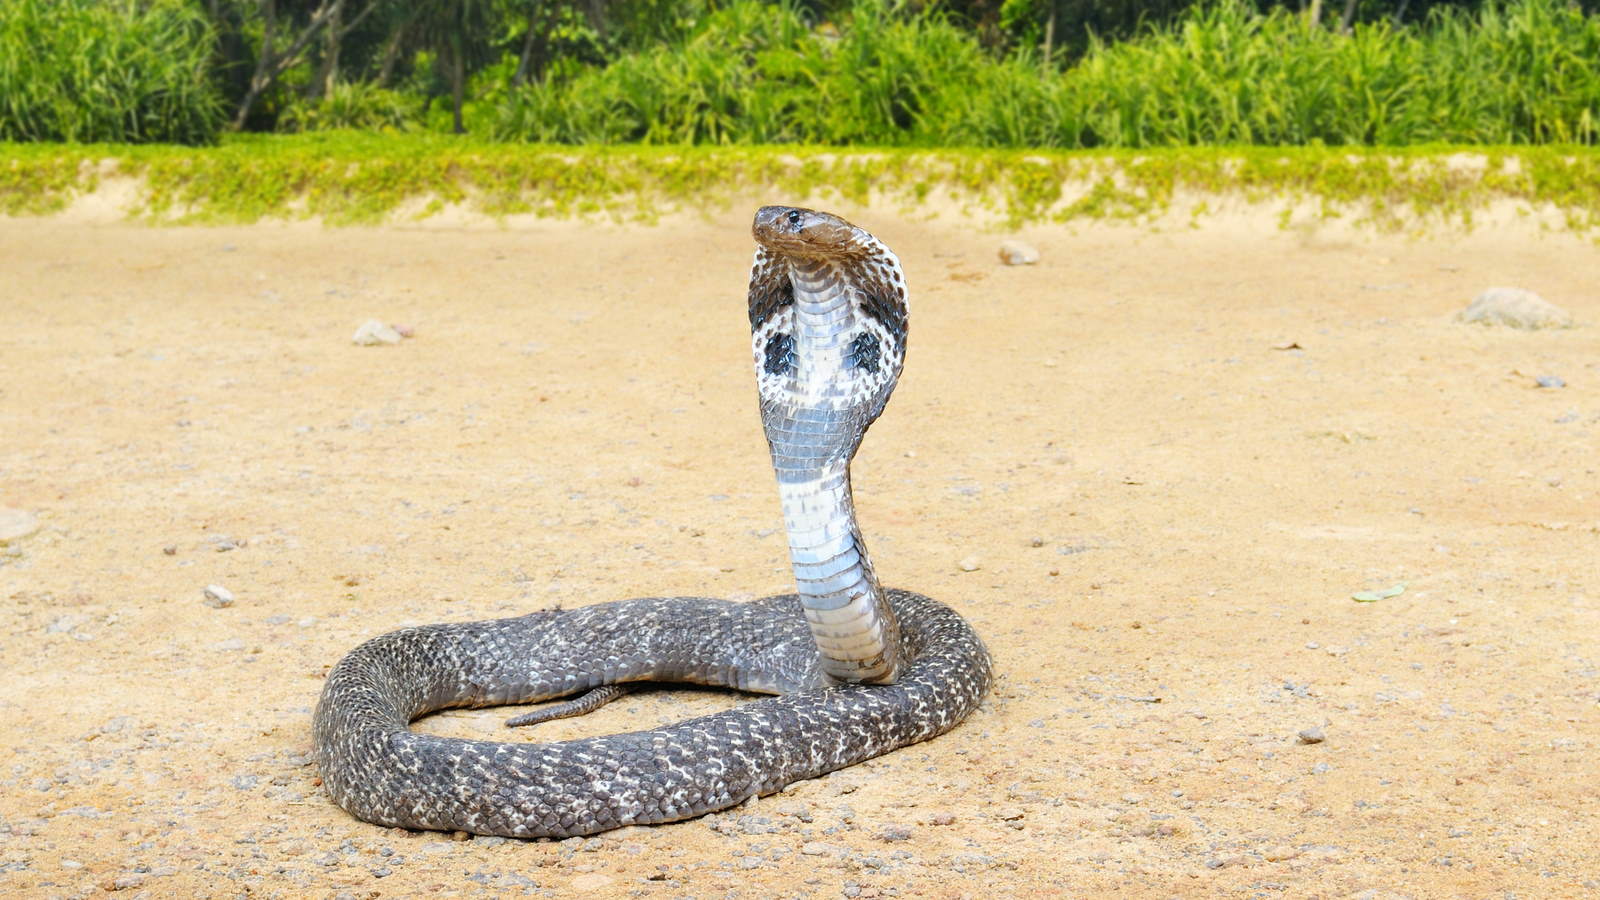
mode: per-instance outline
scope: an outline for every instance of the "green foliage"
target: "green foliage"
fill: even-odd
[[[0,3],[0,140],[33,140],[210,143],[216,139],[225,113],[208,73],[212,42],[208,23],[195,4],[173,0],[5,0]]]
[[[808,143],[838,145],[1089,148],[1255,144],[1404,145],[1434,143],[1597,143],[1600,129],[1600,19],[1560,0],[1486,4],[1475,16],[1444,9],[1418,29],[1359,24],[1349,35],[1308,25],[1305,18],[1280,7],[1264,15],[1240,0],[1198,5],[1173,24],[1112,45],[1092,40],[1084,57],[1063,72],[1041,64],[1025,51],[997,58],[931,8],[908,14],[869,0],[856,2],[836,38],[808,27],[796,7],[737,0],[701,22],[681,45],[660,46],[525,87],[507,98],[491,131],[496,138],[565,143]]]
[[[1474,17],[1444,9],[1420,29],[1394,30],[1384,23],[1357,26],[1349,36],[1308,26],[1302,18],[1282,8],[1263,16],[1234,0],[1193,10],[1172,29],[1116,45],[1098,45],[1066,76],[1086,131],[1100,144],[1127,147],[1222,144],[1369,144],[1595,142],[1600,102],[1600,17],[1586,16],[1559,0],[1523,0],[1511,5],[1488,4]]]
[[[592,216],[649,221],[666,212],[743,202],[755,193],[818,203],[884,201],[914,213],[937,201],[980,210],[1008,224],[1113,218],[1143,220],[1162,214],[1181,198],[1239,197],[1247,201],[1316,206],[1326,215],[1350,214],[1381,228],[1436,222],[1471,226],[1474,214],[1496,203],[1560,211],[1574,230],[1600,229],[1600,153],[1559,147],[1398,150],[1307,148],[1183,148],[1160,150],[1076,152],[906,149],[843,153],[822,148],[542,147],[453,139],[442,136],[320,132],[311,135],[234,137],[213,148],[0,145],[0,212],[50,212],[107,177],[132,177],[140,184],[138,214],[159,221],[235,221],[315,216],[333,224],[371,222],[402,214],[425,215],[443,204],[459,204],[491,215]]]
[[[296,97],[280,115],[280,129],[292,132],[339,130],[359,130],[379,132],[391,132],[417,127],[421,111],[419,102],[412,96],[380,88],[368,82],[345,83],[340,82],[318,102]]]

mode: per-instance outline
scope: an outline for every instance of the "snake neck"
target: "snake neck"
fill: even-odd
[[[790,265],[793,302],[776,323],[792,345],[792,360],[781,374],[785,383],[781,402],[763,402],[764,419],[777,478],[798,592],[826,674],[842,682],[893,683],[903,662],[899,626],[873,570],[858,524],[852,498],[849,465],[866,429],[882,405],[874,396],[887,393],[881,379],[840,377],[855,370],[861,339],[859,299],[851,295],[847,273],[825,263],[800,261]]]
[[[779,469],[779,491],[782,502],[792,567],[805,616],[820,653],[823,671],[837,680],[849,682],[890,683],[897,679],[902,662],[899,624],[879,585],[855,518],[848,466],[804,471]]]

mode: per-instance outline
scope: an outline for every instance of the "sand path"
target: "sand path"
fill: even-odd
[[[407,624],[498,616],[646,593],[749,597],[786,589],[785,545],[748,367],[742,290],[751,247],[743,211],[640,228],[553,222],[511,228],[152,228],[60,218],[0,220],[0,505],[37,513],[43,527],[0,555],[0,893],[12,896],[317,896],[968,897],[1062,895],[1593,896],[1600,887],[1600,781],[1600,329],[1521,333],[1452,323],[1450,315],[1490,284],[1530,287],[1589,323],[1600,322],[1600,264],[1592,242],[1518,226],[1424,239],[1280,232],[1264,214],[1160,233],[1114,225],[1023,232],[1044,254],[1037,267],[1002,268],[997,237],[954,222],[908,223],[891,214],[848,210],[900,252],[914,291],[910,361],[897,395],[857,458],[856,483],[867,538],[885,580],[946,599],[972,620],[994,649],[1001,680],[983,708],[953,734],[714,817],[560,843],[452,839],[360,824],[326,801],[309,760],[309,713],[327,667],[359,640]],[[518,737],[550,739],[650,725],[738,702],[720,693],[649,694]],[[500,737],[503,709],[440,715],[418,726],[442,733]],[[371,316],[413,325],[417,336],[396,347],[353,347],[349,335]],[[1404,595],[1358,604],[1350,593],[1400,583]],[[234,592],[230,609],[202,602],[209,583]]]

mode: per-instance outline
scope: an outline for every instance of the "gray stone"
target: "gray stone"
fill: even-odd
[[[372,319],[362,324],[356,331],[352,339],[354,343],[364,346],[399,344],[403,339],[403,335],[391,325],[376,319]]]
[[[215,608],[224,608],[231,607],[235,601],[234,595],[226,588],[220,585],[208,585],[203,591],[205,605]]]
[[[1323,742],[1326,738],[1324,731],[1321,727],[1311,727],[1300,731],[1297,736],[1301,742],[1307,744],[1314,744]]]
[[[1515,288],[1494,287],[1486,290],[1477,296],[1466,309],[1457,314],[1457,321],[1490,325],[1501,325],[1524,330],[1572,327],[1574,323],[1570,314],[1563,309],[1545,300],[1533,292]]]

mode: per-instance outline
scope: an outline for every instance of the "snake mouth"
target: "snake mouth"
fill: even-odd
[[[756,212],[752,226],[752,235],[758,244],[778,254],[805,258],[836,257],[850,254],[860,246],[859,229],[842,219],[829,213],[804,208],[774,205],[762,207]]]

